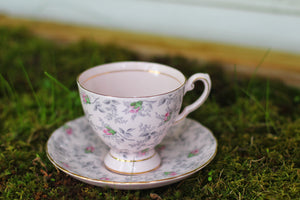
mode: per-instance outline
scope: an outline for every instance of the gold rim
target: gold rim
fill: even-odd
[[[118,158],[112,155],[110,151],[109,154],[113,159],[123,162],[139,162],[147,160],[153,158],[156,154],[156,152],[152,155],[151,156],[144,159],[138,160],[127,160]]]
[[[46,150],[47,156],[52,163],[58,168],[62,171],[66,173],[75,177],[89,181],[97,182],[101,183],[116,184],[124,184],[128,185],[135,184],[143,184],[156,183],[171,180],[183,177],[190,175],[206,166],[206,165],[212,161],[216,154],[217,150],[217,145],[214,153],[210,159],[205,163],[197,168],[193,170],[177,176],[175,176],[168,178],[151,181],[130,182],[123,182],[111,181],[95,179],[89,178],[76,174],[65,169],[55,162],[51,157],[48,152]]]
[[[156,63],[147,62],[129,61],[127,62],[146,64],[154,64],[163,67],[171,68],[179,73],[184,77],[184,81],[182,82],[175,77],[174,77],[169,74],[161,72],[157,70],[137,70],[139,69],[133,70],[118,70],[109,72],[101,73],[94,75],[83,81],[81,82],[84,83],[91,79],[101,75],[110,73],[128,71],[141,71],[151,73],[158,73],[171,77],[180,83],[180,86],[170,91],[164,93],[151,95],[147,96],[137,96],[129,97],[115,96],[98,93],[90,90],[84,87],[79,80],[79,77],[85,72],[90,69],[88,69],[84,71],[80,74],[78,75],[76,80],[78,85],[83,89],[91,93],[108,97],[119,98],[144,98],[155,97],[168,94],[173,92],[181,88],[185,85],[186,81],[186,77],[178,70],[169,66]],[[96,67],[103,66],[111,64],[123,63],[127,63],[125,62],[114,62],[116,63],[111,63],[95,66]]]
[[[153,74],[160,74],[166,76],[167,76],[176,80],[180,85],[179,88],[182,84],[182,82],[178,79],[176,77],[172,76],[169,74],[161,72],[157,70],[140,70],[137,69],[133,70],[117,70],[108,72],[100,73],[94,75],[90,77],[83,81],[82,80],[82,84],[86,83],[86,82],[99,76],[105,75],[108,74],[124,72],[145,72]],[[89,90],[84,87],[83,88],[87,90]]]
[[[194,173],[203,168],[213,160],[216,155],[217,151],[218,143],[215,137],[209,129],[205,127],[211,134],[214,139],[215,139],[216,143],[216,147],[214,153],[204,164],[200,166],[195,169],[180,175],[171,177],[169,178],[162,179],[150,181],[146,181],[130,182],[123,182],[113,181],[94,179],[90,178],[79,175],[69,171],[63,167],[61,166],[53,160],[48,151],[48,144],[49,140],[51,137],[55,132],[55,131],[52,133],[46,144],[46,153],[48,158],[54,165],[55,166],[65,173],[66,173],[77,178],[83,179],[87,181],[90,181],[98,183],[116,184],[129,185],[138,184],[142,184],[157,183],[170,180],[176,179],[190,175]]]

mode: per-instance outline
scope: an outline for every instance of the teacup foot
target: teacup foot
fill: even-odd
[[[115,173],[129,175],[133,175],[145,173],[158,169],[160,167],[161,161],[159,154],[154,150],[147,150],[147,154],[146,152],[144,156],[141,152],[137,153],[130,154],[126,154],[126,156],[125,157],[123,153],[118,153],[112,150],[111,149],[105,157],[104,160],[105,167],[109,170]]]

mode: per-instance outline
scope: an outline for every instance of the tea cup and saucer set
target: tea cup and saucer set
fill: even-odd
[[[201,106],[209,95],[211,87],[211,81],[208,74],[196,73],[188,79],[177,69],[157,63],[128,61],[105,64],[88,69],[78,76],[77,83],[82,105],[85,115],[71,121],[67,122],[52,133],[46,145],[47,156],[54,166],[74,178],[89,184],[104,187],[129,190],[154,188],[159,187],[177,182],[191,175],[205,167],[216,156],[217,144],[216,138],[210,130],[193,119],[185,118],[188,114]],[[201,81],[204,85],[204,90],[198,99],[192,104],[187,106],[181,111],[183,96],[189,91],[193,89],[195,81]]]

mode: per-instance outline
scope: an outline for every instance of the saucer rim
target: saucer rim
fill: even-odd
[[[193,119],[189,118],[184,118],[187,119],[191,120],[194,122],[199,124],[208,130],[208,131],[214,139],[216,143],[216,147],[215,148],[214,153],[205,163],[193,170],[179,175],[167,178],[150,181],[127,182],[122,182],[105,180],[95,179],[86,177],[72,172],[66,169],[54,161],[54,160],[51,156],[48,151],[48,144],[50,140],[50,139],[57,131],[61,126],[52,132],[46,143],[46,154],[51,163],[57,168],[64,172],[64,173],[68,174],[77,179],[80,180],[90,181],[94,183],[99,183],[119,185],[126,185],[143,184],[160,183],[166,181],[180,179],[188,176],[200,170],[206,166],[215,158],[217,151],[218,146],[218,142],[216,138],[210,129],[203,125],[199,122]],[[85,116],[81,116],[72,120],[66,122],[66,123],[85,118]],[[134,176],[139,176],[139,174],[135,175],[131,175]]]

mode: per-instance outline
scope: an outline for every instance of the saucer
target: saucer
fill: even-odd
[[[171,128],[162,142],[156,146],[156,150],[160,154],[162,161],[161,166],[157,169],[147,173],[136,175],[123,175],[114,173],[106,169],[104,165],[103,160],[109,149],[93,131],[90,127],[85,117],[81,117],[69,122],[68,122],[53,132],[48,141],[46,149],[48,158],[58,169],[75,178],[86,183],[102,187],[130,190],[131,189],[145,189],[159,187],[177,182],[193,174],[203,168],[213,159],[216,154],[217,146],[217,142],[211,131],[196,121],[188,118],[177,124]]]

